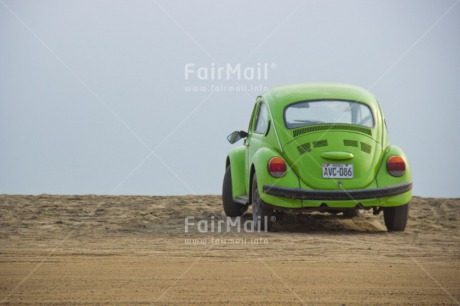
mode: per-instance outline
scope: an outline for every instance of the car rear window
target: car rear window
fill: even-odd
[[[322,100],[320,101],[309,101],[297,102],[287,106],[285,110],[284,116],[286,127],[292,129],[305,126],[320,124],[329,124],[334,123],[360,125],[366,127],[374,127],[374,118],[371,109],[366,105],[358,102],[338,100]]]

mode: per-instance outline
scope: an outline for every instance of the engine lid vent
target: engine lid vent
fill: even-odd
[[[343,140],[344,146],[358,147],[358,141],[352,140]]]
[[[366,153],[370,154],[371,152],[372,147],[369,145],[365,143],[361,142],[360,145],[361,143],[361,150]]]
[[[313,145],[315,149],[316,148],[328,146],[328,144],[327,140],[321,140],[317,141],[313,141]]]
[[[311,152],[311,147],[310,143],[306,143],[297,147],[300,153],[302,154],[306,153]]]
[[[299,128],[293,131],[293,136],[296,137],[306,133],[310,133],[312,132],[333,130],[334,131],[338,130],[358,132],[371,136],[372,136],[372,129],[361,126],[352,125],[346,124],[321,124],[319,125],[310,126]]]

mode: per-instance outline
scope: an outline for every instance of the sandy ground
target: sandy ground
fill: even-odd
[[[275,226],[272,233],[238,233],[236,227],[229,232],[200,233],[197,224],[201,219],[209,228],[224,216],[219,196],[150,197],[130,196],[22,196],[0,195],[0,302],[18,304],[36,303],[111,304],[155,303],[160,304],[353,304],[458,304],[460,297],[460,199],[415,198],[411,204],[409,225],[405,232],[388,234],[384,229],[383,216],[373,216],[369,211],[352,220],[338,216],[317,214],[287,217]],[[184,218],[191,215],[195,224],[185,233]],[[251,218],[249,213],[243,220]]]

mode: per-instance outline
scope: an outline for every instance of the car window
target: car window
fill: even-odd
[[[254,106],[250,119],[249,123],[248,132],[251,134],[253,131],[255,127],[255,123],[258,112],[258,108],[259,104],[257,103],[255,103]]]
[[[256,121],[254,132],[257,133],[261,134],[265,134],[266,131],[268,126],[268,112],[265,103],[261,103],[259,109],[258,115]]]
[[[313,101],[297,102],[286,107],[285,112],[285,123],[287,127],[291,129],[304,126],[327,123],[341,123],[357,125],[368,127],[374,127],[374,118],[371,110],[367,105],[352,101],[330,100],[325,100],[323,101]]]

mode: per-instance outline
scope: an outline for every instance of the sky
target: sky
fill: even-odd
[[[337,82],[358,85],[371,91],[379,100],[388,124],[391,143],[404,149],[413,170],[414,195],[430,197],[460,197],[456,181],[460,171],[459,154],[460,10],[459,1],[299,1],[164,1],[160,0],[110,1],[47,1],[0,0],[0,194],[128,194],[153,195],[220,194],[227,152],[234,146],[227,143],[226,136],[234,130],[246,130],[256,97],[271,88],[290,83],[317,82]],[[218,70],[239,67],[243,74],[219,75]]]

